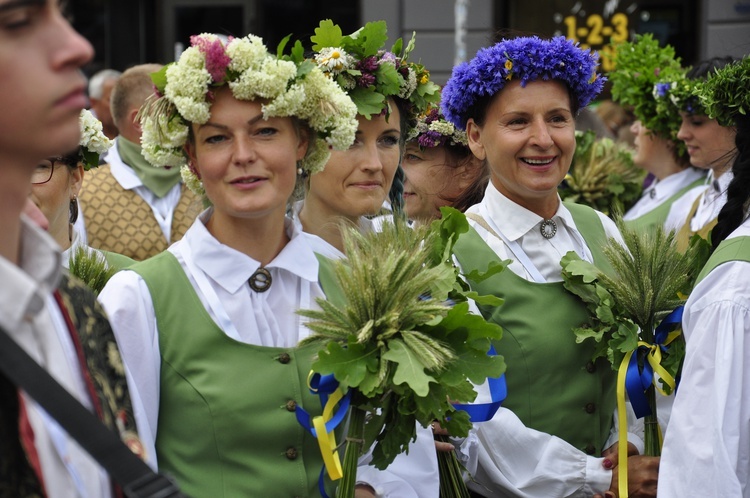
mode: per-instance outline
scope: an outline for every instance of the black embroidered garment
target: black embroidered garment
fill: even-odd
[[[69,328],[75,331],[73,341],[79,358],[85,358],[84,377],[98,417],[106,426],[118,433],[126,444],[137,453],[142,450],[136,436],[137,432],[124,369],[111,327],[93,293],[81,282],[64,274],[55,296]],[[0,498],[37,497],[43,496],[39,482],[29,463],[20,441],[18,425],[18,399],[17,390],[4,376],[0,375]]]

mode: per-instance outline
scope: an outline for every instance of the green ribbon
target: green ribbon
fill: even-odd
[[[160,198],[164,197],[181,179],[180,169],[176,168],[156,167],[152,165],[143,157],[140,146],[120,136],[117,139],[117,149],[120,156],[124,163],[133,169],[135,173],[145,186]]]

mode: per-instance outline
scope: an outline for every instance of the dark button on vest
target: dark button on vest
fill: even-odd
[[[289,354],[287,353],[281,353],[278,358],[278,361],[283,364],[288,364],[291,360],[291,358]]]
[[[293,412],[295,411],[297,406],[296,401],[292,400],[290,400],[286,403],[285,407],[289,412]]]
[[[298,454],[297,449],[293,447],[291,447],[286,450],[285,454],[286,458],[290,460],[294,460],[297,458]]]
[[[596,405],[593,403],[588,403],[585,405],[585,409],[586,413],[592,414],[593,413],[596,411]]]
[[[591,361],[590,361],[586,364],[585,368],[588,373],[595,373],[596,371],[596,365]]]
[[[591,443],[584,448],[585,453],[589,455],[593,455],[595,453],[596,449]]]

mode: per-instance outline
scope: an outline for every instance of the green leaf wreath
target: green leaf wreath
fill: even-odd
[[[489,377],[499,377],[506,369],[502,357],[487,355],[492,340],[501,338],[501,328],[470,312],[467,298],[472,296],[452,261],[451,252],[459,234],[468,231],[468,223],[463,214],[453,208],[442,208],[443,218],[426,227],[411,228],[401,219],[385,223],[381,232],[362,233],[353,229],[344,230],[345,259],[333,262],[336,280],[344,296],[341,302],[319,299],[320,310],[303,310],[299,313],[310,320],[306,325],[315,333],[305,341],[326,343],[312,367],[315,372],[334,375],[342,388],[352,390],[351,411],[343,476],[338,496],[353,496],[357,460],[363,450],[372,447],[373,464],[382,470],[416,438],[416,422],[425,427],[437,419],[454,436],[466,436],[471,426],[467,413],[455,409],[451,402],[470,403],[476,396],[473,386],[481,384]],[[503,301],[485,296],[481,301],[498,305]],[[495,265],[487,273],[500,272],[505,266]]]
[[[620,376],[617,384],[623,384],[629,356],[635,353],[640,368],[649,360],[644,352],[657,358],[654,371],[660,374],[661,391],[670,395],[673,386],[668,379],[676,377],[686,350],[681,335],[674,334],[675,339],[659,345],[655,344],[655,331],[664,318],[685,302],[694,282],[708,255],[706,244],[700,237],[694,237],[687,251],[681,254],[677,249],[675,231],[666,231],[660,224],[648,230],[629,228],[618,218],[617,224],[623,238],[624,245],[611,237],[602,249],[608,264],[607,268],[584,261],[575,252],[568,252],[561,261],[564,284],[565,288],[582,299],[589,309],[590,318],[587,324],[573,331],[578,343],[593,340],[596,344],[594,358],[606,356]],[[656,386],[652,383],[646,391],[646,397],[651,414],[645,416],[645,455],[659,456],[661,449],[661,435],[657,417],[655,391]],[[624,435],[624,386],[618,385],[618,410],[620,414],[620,433]],[[626,458],[624,439],[620,441],[620,458]],[[627,486],[627,475],[621,470],[621,486]]]
[[[632,151],[626,146],[607,138],[597,138],[593,131],[588,130],[584,132],[576,132],[576,149],[569,173],[558,190],[562,199],[589,206],[608,215],[616,211],[624,212],[636,202],[641,194],[643,181],[647,173],[633,164]]]

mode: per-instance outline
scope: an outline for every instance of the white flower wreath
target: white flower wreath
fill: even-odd
[[[307,123],[317,136],[311,142],[301,167],[311,175],[322,170],[330,156],[329,145],[338,150],[345,150],[353,143],[358,125],[356,105],[340,87],[312,63],[290,57],[275,57],[268,52],[261,38],[251,35],[241,38],[230,38],[226,44],[216,35],[202,34],[191,38],[191,46],[184,51],[177,62],[168,65],[161,71],[152,75],[157,92],[148,99],[139,113],[142,130],[141,143],[144,157],[155,166],[181,167],[187,186],[201,192],[200,182],[188,167],[184,147],[187,140],[190,123],[202,124],[208,121],[210,114],[210,93],[212,88],[227,84],[235,98],[242,100],[264,99],[262,108],[264,117],[295,117]]]

